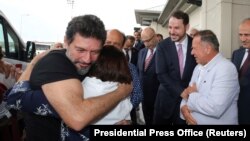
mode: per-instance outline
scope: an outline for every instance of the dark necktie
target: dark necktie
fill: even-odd
[[[150,63],[152,58],[153,58],[153,53],[154,55],[153,50],[154,49],[149,49],[150,53],[150,55],[146,58],[144,66],[144,71],[148,68],[149,64]]]
[[[248,49],[248,55],[245,61],[240,70],[239,75],[240,73],[240,78],[244,75],[249,67],[250,63],[250,49]]]
[[[125,49],[125,56],[128,62],[129,62],[130,57],[129,56],[129,49]]]

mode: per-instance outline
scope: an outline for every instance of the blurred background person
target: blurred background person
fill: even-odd
[[[141,33],[139,29],[138,31],[134,31],[135,42],[133,47],[137,49],[139,51],[146,46],[144,44],[141,40]]]
[[[163,35],[159,33],[157,34],[156,34],[158,42],[162,41],[163,39]]]
[[[134,48],[133,47],[135,40],[135,38],[133,36],[129,35],[127,35],[126,38],[125,43],[124,43],[122,51],[123,51],[129,63],[131,63],[135,65],[135,66],[137,65],[138,55],[138,50]]]
[[[0,140],[12,140],[10,139],[17,140],[21,140],[22,132],[24,125],[23,127],[23,122],[21,116],[18,116],[18,119],[16,113],[9,110],[10,109],[6,107],[6,101],[5,95],[6,91],[14,85],[16,81],[20,76],[22,72],[20,66],[22,65],[20,64],[16,65],[10,64],[7,62],[3,60],[4,54],[4,53],[1,46],[0,47]],[[15,67],[18,66],[19,66],[19,68]]]
[[[191,28],[189,33],[189,37],[190,35],[193,39],[194,36],[199,30],[195,28]]]
[[[53,48],[63,48],[63,43],[59,42],[56,42],[53,46]]]
[[[0,45],[0,83],[2,83],[7,88],[9,88],[13,86],[16,81],[20,76],[22,72],[21,68],[21,64],[14,65],[7,62],[3,60],[4,54],[3,50],[2,52],[2,48]]]

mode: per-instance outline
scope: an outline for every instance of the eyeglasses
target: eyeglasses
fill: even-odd
[[[155,35],[152,36],[152,37],[146,40],[143,40],[144,44],[146,42],[150,42],[153,38]]]

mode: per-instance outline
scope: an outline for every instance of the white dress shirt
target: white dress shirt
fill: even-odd
[[[244,63],[247,58],[248,54],[248,49],[245,49],[245,53],[242,60],[240,68],[242,67]]]

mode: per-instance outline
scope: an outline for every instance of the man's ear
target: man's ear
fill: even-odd
[[[209,54],[210,54],[210,53],[212,49],[212,47],[210,45],[206,43],[205,49],[206,47],[206,53]]]

